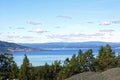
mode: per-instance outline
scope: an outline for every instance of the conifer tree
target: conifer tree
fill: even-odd
[[[53,80],[57,80],[58,73],[61,71],[61,64],[60,66],[61,62],[56,60],[56,62],[55,60],[51,67],[52,69],[53,74],[52,72],[52,74],[54,78]]]
[[[1,78],[6,79],[10,77],[11,69],[11,67],[14,61],[13,60],[13,55],[10,53],[2,53],[4,54],[0,54],[0,77],[3,77]]]
[[[79,50],[78,53],[77,60],[78,64],[79,72],[81,72],[85,71],[84,67],[85,67],[86,60],[85,59],[84,52],[83,54],[82,50]]]
[[[85,66],[86,70],[92,71],[91,70],[91,66],[95,58],[94,57],[92,53],[93,52],[92,49],[88,49],[84,54],[85,60]]]
[[[14,62],[12,65],[11,69],[10,78],[13,79],[17,79],[18,77],[18,71],[19,71],[16,63]]]
[[[32,68],[31,63],[30,65],[29,60],[26,55],[24,55],[23,64],[21,66],[19,76],[20,80],[31,80],[32,78],[31,73],[33,74],[33,71],[31,68]],[[32,71],[32,72],[31,72],[31,71]]]
[[[68,65],[70,61],[69,58],[66,58],[64,62],[64,66],[67,66]]]
[[[120,67],[120,54],[118,54],[118,56],[116,58],[116,65],[117,63],[116,67]]]
[[[95,65],[93,65],[95,70],[96,71],[104,71],[111,68],[115,67],[115,54],[112,50],[110,45],[107,44],[104,48],[104,46],[101,46],[97,57],[93,64]]]

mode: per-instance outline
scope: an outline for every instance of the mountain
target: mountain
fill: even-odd
[[[111,69],[110,69],[106,71],[100,73],[98,72],[86,72],[75,75],[67,79],[64,80],[120,80],[120,75],[119,77],[120,72],[120,68],[113,68]]]
[[[20,45],[13,43],[6,42],[4,41],[0,41],[0,53],[9,52],[22,51],[31,51],[32,49],[32,48]]]
[[[48,48],[99,48],[101,46],[105,46],[107,44],[111,45],[112,48],[120,48],[120,43],[110,42],[102,42],[92,41],[90,42],[59,42],[45,43],[35,43],[31,44],[33,43],[29,44],[21,44],[19,45],[27,46],[35,48],[43,49]]]
[[[103,46],[107,44],[111,45],[112,48],[120,48],[120,43],[110,42],[100,42],[96,41],[86,42],[59,42],[45,43],[30,43],[24,44],[26,43],[22,44],[18,44],[12,43],[1,41],[0,42],[0,53],[5,52],[9,52],[20,51],[24,51],[39,50],[51,50],[53,48],[100,48],[98,47]]]

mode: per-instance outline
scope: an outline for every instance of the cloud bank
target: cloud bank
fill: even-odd
[[[104,21],[99,24],[101,25],[111,25],[111,22],[107,21]]]
[[[111,32],[109,33],[116,31],[112,29],[104,29],[102,30],[98,30],[101,32]]]
[[[113,21],[104,21],[99,24],[100,25],[109,25],[116,24],[120,24],[120,20],[117,20]]]

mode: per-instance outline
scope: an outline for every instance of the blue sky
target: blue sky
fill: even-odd
[[[120,42],[120,0],[0,0],[0,40],[5,41],[19,43],[36,43],[55,42],[74,42],[95,41],[116,42]]]

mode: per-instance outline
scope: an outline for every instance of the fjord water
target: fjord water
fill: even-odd
[[[22,63],[24,56],[25,53],[29,59],[30,63],[32,63],[33,66],[37,66],[44,65],[46,63],[51,64],[56,60],[60,60],[62,65],[64,61],[67,57],[70,58],[71,58],[73,54],[76,54],[77,56],[79,49],[80,49],[84,52],[90,48],[52,48],[51,50],[44,50],[38,51],[24,52],[15,52],[13,53],[14,59],[18,66],[20,66]],[[98,53],[99,48],[92,48],[93,52],[93,54],[95,57]],[[117,55],[120,51],[120,49],[118,48],[113,48],[113,50],[116,54]]]

